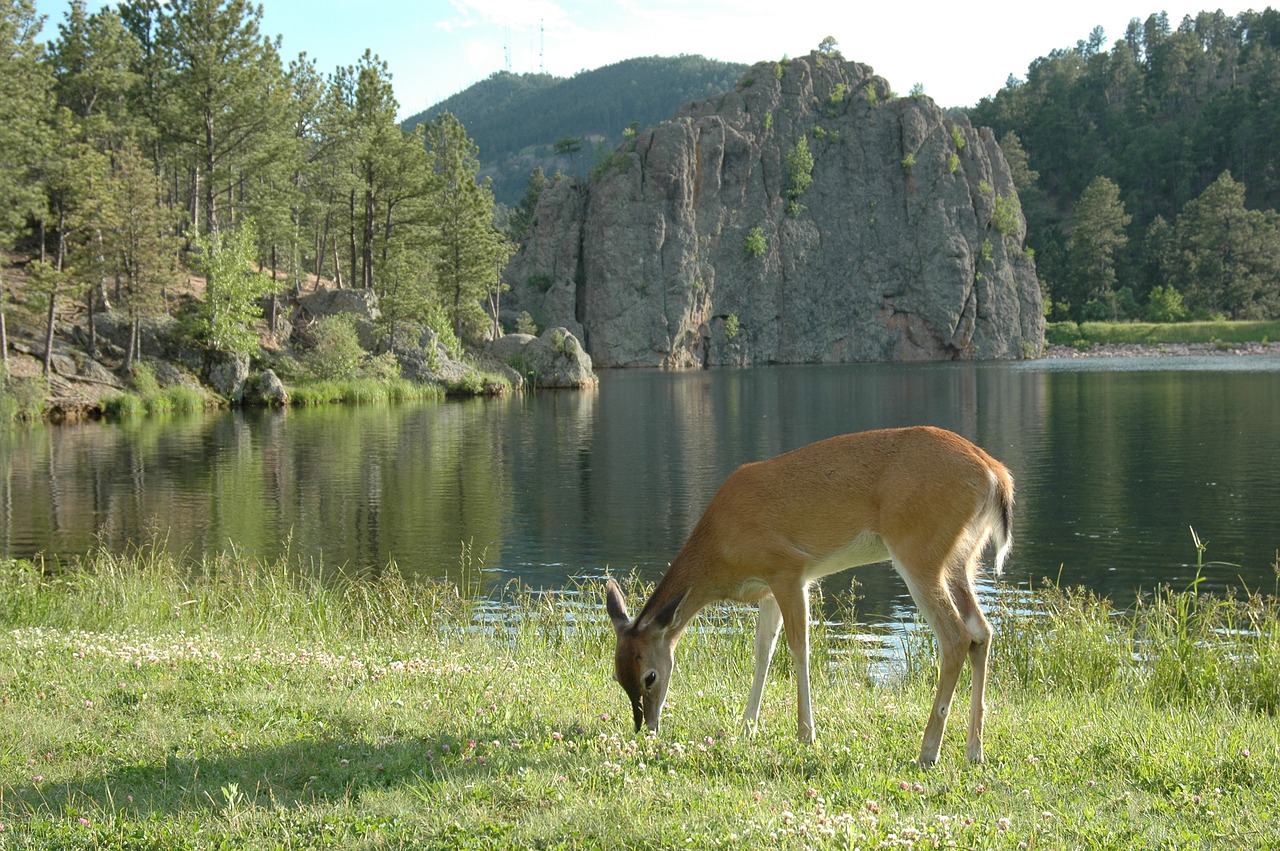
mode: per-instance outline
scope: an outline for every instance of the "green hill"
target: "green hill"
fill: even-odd
[[[748,66],[711,60],[696,56],[634,58],[562,79],[545,74],[514,74],[501,71],[403,122],[407,130],[446,111],[456,115],[480,149],[484,176],[492,177],[496,199],[512,205],[520,198],[533,167],[541,165],[546,172],[587,173],[598,146],[610,149],[620,143],[623,130],[633,122],[645,127],[670,118],[686,102],[731,90]],[[555,142],[568,137],[582,139],[582,148],[576,155],[555,155]]]
[[[1135,20],[1108,46],[1107,34],[1098,27],[1087,38],[1032,62],[1024,79],[1010,78],[1006,86],[968,111],[973,124],[992,127],[1011,160],[1022,164],[1015,176],[1041,281],[1047,286],[1057,319],[1132,318],[1153,291],[1174,285],[1193,310],[1236,318],[1270,319],[1280,315],[1280,178],[1280,11],[1268,8],[1234,15],[1206,11],[1173,23],[1164,12]],[[1099,198],[1105,188],[1113,199],[1100,210],[1114,214],[1114,225],[1099,228]],[[1101,252],[1083,235],[1104,232],[1112,247]],[[1088,316],[1088,303],[1095,301],[1098,315]],[[1091,185],[1100,191],[1086,203]]]

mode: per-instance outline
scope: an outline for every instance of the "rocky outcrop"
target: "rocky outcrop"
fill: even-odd
[[[564,327],[548,329],[540,336],[519,333],[505,335],[489,344],[488,354],[494,359],[512,366],[530,381],[534,387],[548,389],[579,389],[595,387],[598,381],[593,369],[591,359],[574,334]]]
[[[755,66],[732,93],[686,106],[673,120],[637,134],[598,166],[588,185],[564,177],[543,192],[526,245],[506,271],[513,292],[503,300],[510,318],[527,309],[543,327],[563,326],[583,341],[596,366],[662,366],[1020,357],[1041,352],[1044,324],[1034,264],[1023,248],[1025,229],[1010,172],[990,130],[973,128],[964,116],[948,117],[927,97],[899,98],[866,66],[816,51],[803,59]]]
[[[351,317],[363,348],[373,351],[378,345],[377,334],[375,325],[382,315],[377,294],[371,289],[353,289],[319,288],[312,292],[298,297],[289,320],[291,331],[305,331],[312,322],[328,316],[345,315]]]

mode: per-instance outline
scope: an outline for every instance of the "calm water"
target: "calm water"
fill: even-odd
[[[1013,470],[1018,488],[1016,543],[1006,579],[1023,587],[1047,577],[1088,585],[1123,602],[1160,582],[1185,587],[1196,572],[1190,525],[1208,542],[1207,559],[1237,564],[1209,568],[1205,587],[1277,588],[1273,567],[1280,544],[1280,358],[1071,361],[1009,364],[807,366],[675,373],[648,371],[606,372],[596,393],[540,393],[516,399],[212,415],[119,424],[49,427],[0,435],[0,555],[64,557],[101,546],[114,550],[158,538],[187,553],[231,549],[273,557],[285,551],[336,566],[377,569],[393,557],[405,572],[456,575],[462,541],[483,555],[488,585],[497,588],[515,577],[535,587],[557,587],[571,579],[636,569],[651,579],[660,574],[724,476],[737,465],[842,432],[921,423],[948,427],[980,443]],[[896,606],[906,592],[889,569],[870,566],[856,572],[871,610]],[[846,573],[827,581],[836,589],[849,585]]]

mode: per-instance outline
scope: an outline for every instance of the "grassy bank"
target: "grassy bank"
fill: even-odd
[[[1046,328],[1046,341],[1054,345],[1071,345],[1085,347],[1095,344],[1138,344],[1145,345],[1201,343],[1231,345],[1253,342],[1269,343],[1280,340],[1280,321],[1216,321],[1172,323],[1143,323],[1067,322],[1049,323]]]
[[[705,614],[684,641],[661,737],[633,737],[625,699],[610,677],[612,636],[594,587],[549,596],[512,592],[504,607],[481,606],[450,585],[409,583],[392,568],[379,578],[322,580],[286,566],[227,557],[187,566],[162,553],[91,557],[80,567],[48,576],[25,562],[0,562],[0,848],[769,847],[1257,847],[1271,841],[1280,811],[1280,635],[1276,600],[1222,601],[1187,593],[1158,595],[1123,613],[1085,594],[1045,590],[1035,611],[998,611],[985,765],[964,764],[963,713],[953,723],[938,767],[924,772],[913,765],[932,686],[931,649],[912,643],[887,683],[833,626],[816,630],[814,692],[820,743],[806,748],[794,742],[794,689],[781,657],[765,699],[764,728],[753,740],[739,735],[736,722],[750,681],[752,613],[737,608]]]

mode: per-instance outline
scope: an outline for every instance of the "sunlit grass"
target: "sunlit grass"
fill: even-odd
[[[1148,345],[1206,343],[1230,345],[1252,342],[1280,342],[1280,321],[1216,321],[1169,323],[1122,322],[1118,323],[1092,322],[1077,323],[1071,322],[1049,323],[1046,328],[1046,337],[1049,343],[1065,345],[1110,344],[1130,343]]]
[[[339,403],[350,404],[367,404],[426,399],[443,399],[444,391],[438,386],[412,382],[404,379],[353,379],[349,380],[325,380],[305,381],[290,385],[288,389],[290,404],[296,406],[310,406]]]
[[[1278,602],[1263,595],[1233,600],[1167,590],[1122,609],[1082,591],[1047,588],[997,606],[985,765],[964,764],[963,683],[940,765],[926,772],[913,765],[932,688],[932,651],[920,640],[891,677],[873,676],[867,658],[838,643],[847,627],[827,623],[814,628],[816,747],[796,744],[794,687],[782,652],[764,701],[763,728],[753,739],[739,734],[738,718],[750,678],[752,613],[736,606],[707,610],[683,640],[661,737],[633,736],[625,699],[611,678],[612,634],[594,584],[545,594],[511,586],[498,602],[475,596],[477,564],[465,550],[450,583],[409,580],[393,567],[362,577],[288,559],[265,563],[231,553],[193,560],[145,548],[125,556],[97,553],[56,570],[25,562],[0,561],[0,847],[292,848],[475,847],[1256,847],[1268,841],[1280,809],[1280,733],[1275,722]],[[638,600],[647,589],[629,578],[629,595]]]

